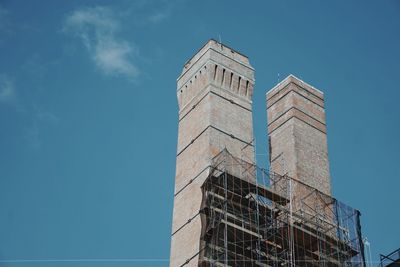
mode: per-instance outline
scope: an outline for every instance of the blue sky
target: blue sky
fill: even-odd
[[[400,1],[188,1],[182,0],[160,1],[8,1],[0,0],[0,267],[72,266],[168,266],[177,134],[176,80],[184,63],[210,38],[218,39],[248,56],[256,71],[254,102],[254,123],[259,165],[266,166],[267,160],[265,92],[290,72],[325,92],[327,113],[329,153],[334,196],[362,212],[362,230],[371,243],[373,259],[378,260],[378,253],[388,253],[400,246],[400,223],[399,204],[400,172],[399,108],[400,90],[398,81],[400,66]],[[137,259],[137,262],[48,262],[40,260],[71,260],[75,259]]]

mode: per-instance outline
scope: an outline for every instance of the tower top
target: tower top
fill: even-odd
[[[315,95],[320,98],[323,98],[324,94],[324,93],[313,86],[305,82],[294,75],[290,73],[290,75],[276,85],[266,93],[268,99],[274,95],[279,91],[288,85],[288,84],[293,83],[302,88],[310,93]]]
[[[237,60],[249,63],[248,57],[242,53],[212,38],[206,42],[185,64],[185,66],[194,58],[198,55],[203,53],[209,49],[213,49],[216,50],[221,51],[225,54],[230,54],[228,55],[232,56],[232,54],[236,54]]]
[[[216,61],[216,57],[219,57],[217,62],[221,62],[221,57],[225,57],[225,58],[235,62],[242,66],[246,68],[252,73],[254,72],[254,68],[250,64],[248,57],[224,44],[221,43],[213,39],[210,39],[185,63],[181,75],[177,78],[178,81],[188,73],[196,65],[207,59],[214,61]],[[232,64],[232,63],[227,64],[229,68]],[[249,79],[254,80],[252,75]]]

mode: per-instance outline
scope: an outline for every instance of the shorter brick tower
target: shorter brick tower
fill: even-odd
[[[289,76],[266,93],[267,105],[268,131],[270,151],[270,170],[282,175],[286,174],[293,178],[313,187],[326,194],[331,195],[331,188],[327,144],[326,125],[324,103],[324,96],[322,92],[292,75]]]

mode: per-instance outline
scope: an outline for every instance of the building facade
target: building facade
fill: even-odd
[[[331,195],[323,93],[291,75],[267,93],[268,134],[270,141],[270,171],[256,166],[252,119],[252,100],[254,81],[254,71],[246,56],[214,40],[210,40],[186,63],[178,80],[177,92],[179,108],[179,124],[171,246],[170,266],[361,266],[365,266],[359,212],[335,199]]]

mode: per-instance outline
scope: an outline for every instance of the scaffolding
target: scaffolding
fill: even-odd
[[[400,248],[396,250],[387,255],[380,254],[380,263],[379,267],[399,267],[400,265]]]
[[[287,176],[269,172],[243,160],[233,156],[225,149],[218,154],[213,160],[209,175],[202,186],[203,197],[201,207],[202,234],[200,244],[201,249],[199,262],[199,266],[269,266],[312,267],[316,266],[333,267],[344,266],[365,267],[365,262],[360,223],[360,212],[317,190],[299,181]]]

